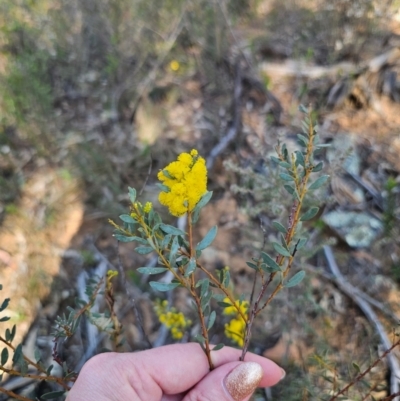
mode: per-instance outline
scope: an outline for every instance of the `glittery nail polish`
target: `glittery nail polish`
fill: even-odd
[[[253,392],[257,387],[261,380],[263,376],[263,372],[262,367],[258,364],[254,362],[243,362],[230,372],[225,379],[225,386],[228,391],[232,397],[236,401],[242,401],[246,397],[253,393]]]

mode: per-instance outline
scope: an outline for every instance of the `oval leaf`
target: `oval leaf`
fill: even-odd
[[[160,223],[160,228],[164,233],[174,235],[185,235],[187,234],[183,231],[173,226],[162,223],[161,225]]]
[[[310,190],[314,190],[320,187],[328,180],[329,176],[330,175],[324,175],[320,177],[310,185],[308,189]]]
[[[132,204],[135,203],[136,199],[136,190],[134,188],[128,187],[129,197],[130,200]]]
[[[202,240],[197,244],[196,249],[198,251],[204,250],[206,248],[212,243],[216,236],[217,232],[217,226],[213,226]]]
[[[258,269],[256,264],[255,264],[251,262],[246,262],[247,265],[251,268],[256,270]]]
[[[284,234],[288,233],[287,232],[286,228],[280,223],[275,221],[272,224],[272,226],[280,232]]]
[[[207,191],[202,197],[193,210],[192,217],[192,222],[193,224],[197,223],[200,213],[201,209],[209,202],[213,194],[213,192],[211,191]]]
[[[134,237],[130,237],[120,234],[116,234],[112,235],[118,240],[116,241],[127,243],[125,242],[130,242],[135,241]]]
[[[149,283],[151,287],[155,290],[162,292],[170,291],[171,290],[181,285],[179,284],[181,283],[172,282],[174,283],[169,283],[157,282],[153,281]]]
[[[167,271],[169,269],[162,267],[139,267],[137,270],[138,272],[142,274],[146,274],[150,275],[163,273]]]
[[[284,287],[289,288],[297,285],[298,284],[304,279],[305,275],[305,271],[302,270],[302,271],[297,272],[292,278],[285,283],[284,282]]]
[[[195,258],[191,258],[189,261],[188,266],[187,264],[186,270],[184,276],[187,277],[188,277],[195,271],[196,267],[196,260]]]
[[[207,328],[207,332],[208,331],[213,327],[216,317],[216,312],[214,311],[212,311],[209,317]]]
[[[294,181],[294,178],[291,176],[287,174],[283,173],[281,173],[280,176],[281,179],[285,181]]]
[[[292,256],[290,252],[281,245],[278,243],[274,242],[273,245],[274,248],[280,255],[288,257]]]
[[[212,350],[213,351],[217,351],[221,349],[225,346],[223,343],[220,343],[216,345]]]
[[[316,216],[319,210],[319,208],[317,207],[312,207],[302,216],[301,216],[300,220],[302,221],[306,221],[311,219]]]
[[[9,354],[9,353],[7,348],[4,348],[1,353],[1,364],[2,366],[6,364],[8,360]]]
[[[118,217],[123,221],[127,223],[136,223],[136,220],[134,218],[127,214],[123,214]]]
[[[153,249],[152,247],[145,246],[142,246],[135,248],[135,251],[140,254],[143,255],[150,253],[154,250]]]
[[[323,162],[319,162],[318,164],[314,166],[312,171],[314,172],[318,172],[322,170],[323,164]]]
[[[41,398],[42,400],[46,400],[53,399],[63,396],[65,393],[65,391],[53,391],[55,392],[50,392],[42,395]]]
[[[264,263],[276,271],[280,271],[281,269],[279,265],[276,262],[271,256],[264,252],[262,252],[261,255],[262,258]]]
[[[268,266],[264,263],[263,262],[260,266],[262,269],[263,270],[268,273],[274,273],[278,271],[279,271],[279,270],[273,267]]]

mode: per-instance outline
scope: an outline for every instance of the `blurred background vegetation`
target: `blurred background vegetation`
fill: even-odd
[[[271,224],[273,219],[285,219],[291,205],[287,203],[275,166],[268,161],[279,139],[293,149],[301,123],[298,104],[311,104],[324,142],[331,142],[332,148],[321,156],[333,181],[310,204],[323,206],[323,212],[306,228],[312,237],[298,264],[308,268],[308,277],[299,289],[280,295],[254,333],[254,350],[274,358],[289,371],[284,384],[255,396],[259,400],[318,400],[357,374],[354,361],[363,368],[379,353],[381,341],[357,305],[331,277],[320,247],[331,244],[346,280],[380,302],[391,317],[379,310],[388,334],[396,328],[399,294],[400,266],[399,221],[400,83],[396,80],[399,66],[400,26],[399,2],[392,0],[130,0],[0,0],[0,280],[11,298],[12,322],[18,322],[29,352],[36,344],[51,362],[51,323],[78,296],[89,276],[122,262],[151,340],[161,345],[172,340],[161,329],[151,305],[156,297],[133,269],[152,261],[135,254],[130,246],[117,247],[106,220],[123,212],[128,204],[126,186],[143,188],[142,199],[156,202],[155,173],[181,152],[196,148],[210,162],[209,181],[215,197],[200,225],[203,236],[213,222],[222,226],[213,252],[205,255],[210,268],[230,267],[238,293],[250,291],[251,273],[244,263],[275,236]],[[387,368],[384,363],[350,393],[348,399],[357,400],[383,397],[388,389]],[[127,350],[146,347],[130,303],[123,300],[124,287],[120,282],[119,315],[126,328]],[[83,348],[93,347],[86,357],[102,349],[104,338],[89,342],[92,335],[83,328],[80,340],[65,346],[64,359],[79,370]],[[16,388],[22,393],[39,395],[45,390],[28,382]],[[174,300],[179,310],[190,312],[184,295]],[[231,128],[235,135],[226,140]],[[216,338],[224,333],[222,324]]]

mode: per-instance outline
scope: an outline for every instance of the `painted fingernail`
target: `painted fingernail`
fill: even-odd
[[[253,393],[257,387],[261,380],[263,376],[263,371],[262,367],[258,364],[254,362],[243,362],[230,372],[225,379],[225,386],[228,391],[232,397],[236,401],[242,401],[246,397]]]
[[[283,380],[284,379],[286,375],[286,371],[285,370],[281,368],[282,373],[281,380]]]

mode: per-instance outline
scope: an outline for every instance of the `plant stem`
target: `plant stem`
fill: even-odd
[[[0,370],[12,376],[18,376],[26,378],[30,378],[34,380],[44,381],[50,381],[55,382],[61,386],[66,390],[70,390],[70,387],[61,380],[63,379],[58,377],[52,376],[45,376],[30,374],[24,374],[20,372],[16,371],[12,369],[8,369],[1,366],[0,365]]]
[[[388,349],[379,357],[363,372],[358,375],[349,383],[342,389],[335,394],[334,396],[329,399],[329,401],[332,401],[336,399],[341,395],[345,393],[349,388],[359,381],[368,373],[380,362],[395,348],[400,344],[400,339],[399,339]],[[395,395],[391,395],[392,399],[387,397],[382,400],[389,400],[393,399]]]
[[[0,392],[1,392],[7,395],[11,398],[22,401],[33,401],[32,399],[28,398],[25,397],[17,394],[10,390],[8,390],[4,389],[6,388],[0,387]]]
[[[207,328],[204,314],[202,309],[201,300],[196,292],[195,283],[194,273],[192,273],[190,277],[190,291],[196,303],[202,331],[202,334],[204,338],[204,345],[205,351],[209,365],[211,371],[214,367],[211,357],[211,353]],[[192,213],[188,212],[189,239],[189,244],[190,260],[195,256],[195,249],[193,245],[193,232]]]

